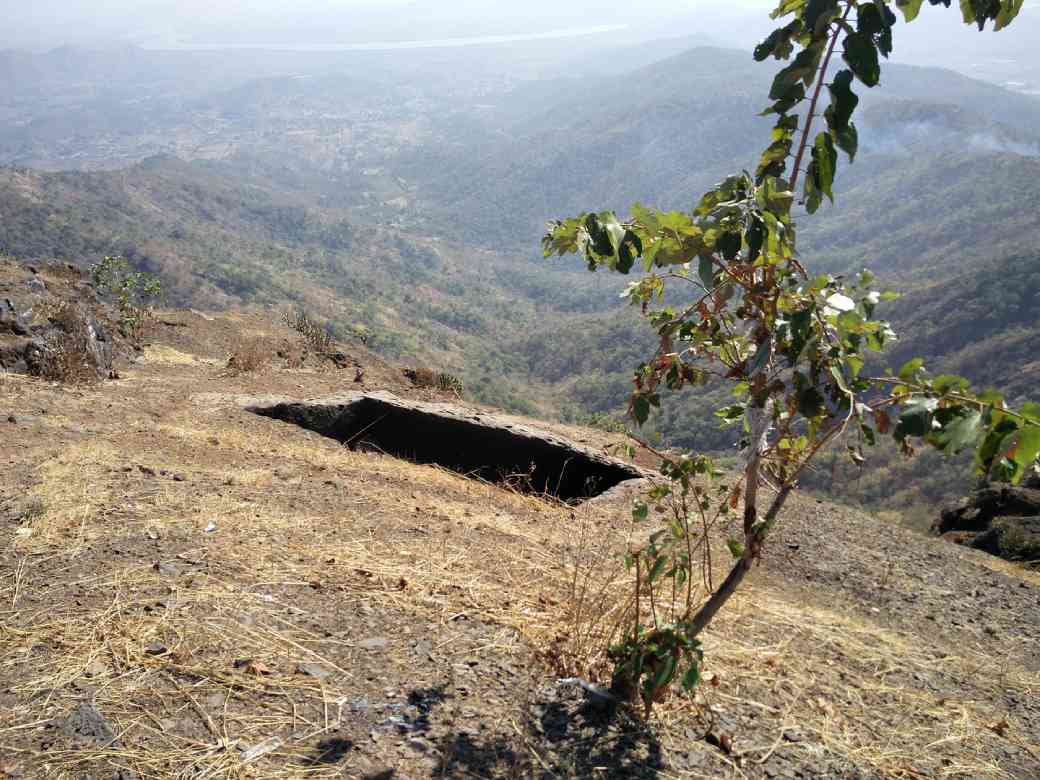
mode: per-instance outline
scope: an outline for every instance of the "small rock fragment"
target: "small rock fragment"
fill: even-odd
[[[282,740],[277,737],[271,737],[242,751],[241,758],[243,763],[251,761],[273,751],[278,749],[282,744]]]
[[[373,637],[362,640],[358,642],[358,646],[369,651],[377,651],[386,649],[389,643],[386,638],[378,637]]]
[[[179,568],[175,563],[164,561],[156,561],[153,565],[153,569],[162,575],[167,576],[177,576],[181,573]]]
[[[313,677],[320,680],[323,680],[330,676],[331,672],[319,665],[312,663],[302,662],[296,665],[297,673]]]

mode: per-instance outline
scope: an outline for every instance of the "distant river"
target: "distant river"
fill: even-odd
[[[263,43],[193,43],[170,39],[143,43],[142,48],[153,50],[182,51],[251,50],[307,52],[373,51],[457,47],[570,38],[609,33],[627,29],[627,25],[602,25],[591,27],[562,29],[539,33],[533,33],[391,42],[307,44]]]

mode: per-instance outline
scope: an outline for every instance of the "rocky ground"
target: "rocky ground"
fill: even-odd
[[[632,526],[626,495],[572,507],[375,452],[351,451],[328,437],[246,411],[257,397],[314,398],[348,390],[384,390],[407,399],[451,401],[450,393],[414,386],[401,371],[354,345],[334,364],[278,359],[297,338],[271,313],[211,314],[163,312],[152,325],[136,361],[115,364],[118,378],[75,387],[7,373],[0,379],[0,778],[359,778],[481,777],[1032,778],[1040,773],[1040,575],[982,552],[909,532],[804,496],[792,500],[765,560],[706,636],[706,680],[694,696],[666,700],[649,725],[560,678],[583,677],[602,682],[605,669],[590,627],[618,594],[615,555],[647,528]],[[255,373],[228,372],[227,356],[244,338],[268,347],[275,358]],[[614,440],[598,431],[548,425],[555,433],[600,451]]]

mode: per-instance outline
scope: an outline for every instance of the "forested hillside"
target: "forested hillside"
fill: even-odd
[[[176,151],[112,171],[48,173],[11,167],[0,174],[0,252],[25,259],[57,257],[86,265],[106,254],[122,254],[138,267],[161,275],[172,304],[204,306],[244,303],[270,308],[306,305],[343,339],[361,338],[391,357],[429,364],[464,376],[472,395],[507,407],[571,419],[623,415],[632,369],[651,338],[618,300],[622,280],[590,275],[577,264],[542,260],[536,247],[546,220],[594,204],[625,211],[637,197],[664,208],[687,209],[706,187],[741,163],[750,167],[768,120],[757,116],[770,72],[741,51],[700,47],[620,75],[593,63],[581,78],[491,82],[481,73],[447,91],[444,62],[424,90],[405,86],[386,63],[359,73],[327,72],[316,78],[269,76],[207,91],[202,80],[174,102],[208,121],[191,129],[158,111],[143,129],[184,135]],[[918,352],[933,366],[1025,393],[1037,379],[1037,257],[1028,241],[1040,224],[1040,100],[936,69],[895,66],[886,69],[884,98],[864,95],[860,154],[836,181],[841,209],[823,208],[801,233],[802,260],[813,269],[850,273],[868,266],[907,295],[886,311],[905,340],[890,354],[893,365]],[[673,445],[725,451],[736,441],[708,412],[722,400],[710,386],[667,404],[651,424]],[[925,462],[893,466],[881,490],[860,490],[869,503],[932,501],[958,489]],[[81,128],[93,151],[153,148],[133,134]],[[51,159],[70,143],[59,126],[51,146],[46,133],[34,135],[34,154]],[[152,65],[144,69],[146,78],[168,82],[185,65]],[[913,471],[913,496],[899,491]],[[125,67],[112,76],[120,83],[133,78]],[[193,147],[205,160],[180,160]],[[8,62],[8,71],[23,72],[27,64]],[[646,51],[618,57],[646,61]],[[61,116],[49,106],[41,122]]]

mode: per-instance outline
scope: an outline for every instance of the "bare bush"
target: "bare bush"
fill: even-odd
[[[229,355],[223,372],[227,377],[260,372],[267,368],[272,360],[273,350],[268,340],[261,337],[240,339],[233,347]]]
[[[404,375],[417,387],[423,388],[427,387],[450,393],[461,399],[464,392],[464,383],[459,377],[443,372],[439,372],[426,368],[409,368],[403,370]]]
[[[30,373],[45,379],[70,384],[88,384],[99,380],[109,361],[102,353],[103,348],[98,344],[97,335],[87,317],[76,307],[66,304],[59,307],[48,317],[53,329],[39,342],[30,362]]]
[[[301,335],[313,351],[320,355],[324,355],[332,351],[332,337],[323,325],[312,319],[305,310],[297,308],[283,314],[282,320],[285,325]]]

